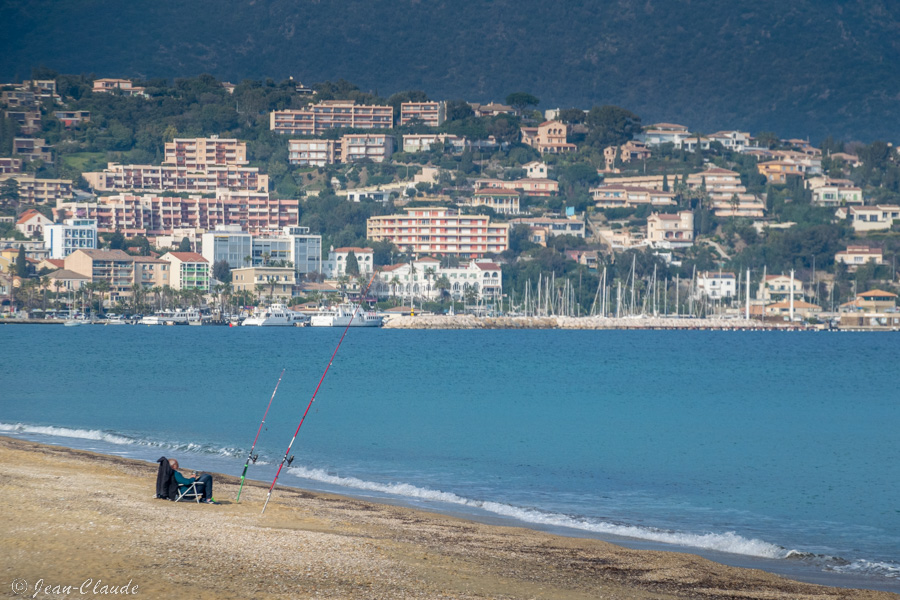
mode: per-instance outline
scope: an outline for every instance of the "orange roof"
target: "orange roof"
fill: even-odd
[[[894,298],[898,298],[897,294],[895,294],[885,291],[877,289],[876,289],[858,294],[859,297],[873,297]]]
[[[336,252],[348,252],[352,251],[355,253],[371,253],[375,251],[371,248],[353,247],[342,247],[334,250]]]
[[[500,265],[496,263],[483,263],[479,262],[475,264],[479,268],[483,270],[500,270]]]
[[[23,213],[17,221],[17,224],[23,224],[36,216],[43,216],[43,214],[38,211],[34,209],[28,209]]]
[[[201,262],[205,263],[208,262],[203,256],[197,253],[193,252],[170,252],[167,254],[177,258],[183,262]]]

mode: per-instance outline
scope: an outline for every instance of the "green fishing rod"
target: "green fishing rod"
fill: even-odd
[[[283,369],[279,377],[267,407],[257,433],[250,450],[246,461],[243,470],[240,480],[240,485],[236,500],[236,502],[239,502],[241,493],[248,467],[251,461],[255,464],[258,456],[253,454],[254,449],[265,423],[266,417],[281,381],[285,370]]]

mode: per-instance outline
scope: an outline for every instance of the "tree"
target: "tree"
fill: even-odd
[[[354,251],[351,250],[348,254],[346,259],[345,268],[345,274],[352,277],[356,277],[360,275],[359,263]]]
[[[28,265],[27,263],[25,249],[23,245],[20,245],[17,256],[15,266],[16,271],[16,275],[21,278],[27,277],[28,273]]]
[[[124,250],[125,246],[125,237],[121,232],[117,231],[107,236],[108,243],[111,250],[113,249]]]
[[[229,263],[224,259],[214,262],[212,272],[214,278],[224,283],[227,283],[231,281],[231,272]]]
[[[178,251],[181,252],[191,252],[192,250],[190,241],[187,237],[183,237],[179,244]]]
[[[508,95],[505,100],[507,104],[515,108],[520,114],[527,106],[536,106],[540,104],[540,100],[536,97],[530,94],[523,92],[515,92]]]
[[[474,116],[474,112],[470,105],[464,100],[449,100],[446,104],[446,117],[448,121],[453,121],[466,119]]]
[[[589,130],[586,140],[590,145],[600,149],[613,145],[618,146],[632,139],[635,134],[641,132],[641,120],[639,116],[625,109],[615,106],[607,105],[602,107],[593,107],[589,112],[586,120]]]
[[[4,206],[17,207],[20,200],[20,192],[18,180],[12,177],[4,180],[0,186],[0,203]]]

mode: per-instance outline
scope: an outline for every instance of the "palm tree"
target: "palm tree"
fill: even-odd
[[[262,294],[265,290],[265,284],[257,283],[256,285],[255,283],[255,288],[257,296],[257,304],[261,304]]]
[[[431,298],[432,285],[436,275],[436,271],[434,267],[427,267],[425,270],[425,276],[427,283],[427,294],[430,301]]]

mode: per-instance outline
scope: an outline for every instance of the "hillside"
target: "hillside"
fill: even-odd
[[[43,65],[61,72],[144,78],[192,76],[205,71],[226,80],[294,77],[306,83],[344,78],[383,95],[406,89],[424,89],[432,98],[463,98],[473,101],[496,100],[515,90],[529,91],[542,99],[542,108],[615,103],[638,113],[646,124],[661,120],[681,122],[706,133],[725,128],[774,131],[783,136],[869,140],[900,138],[900,4],[882,1],[797,0],[793,1],[646,0],[545,2],[537,0],[350,0],[340,3],[305,0],[195,0],[189,3],[167,0],[120,2],[101,0],[61,3],[48,0],[3,0],[0,17],[8,32],[0,39],[0,79],[29,78],[33,66]]]

